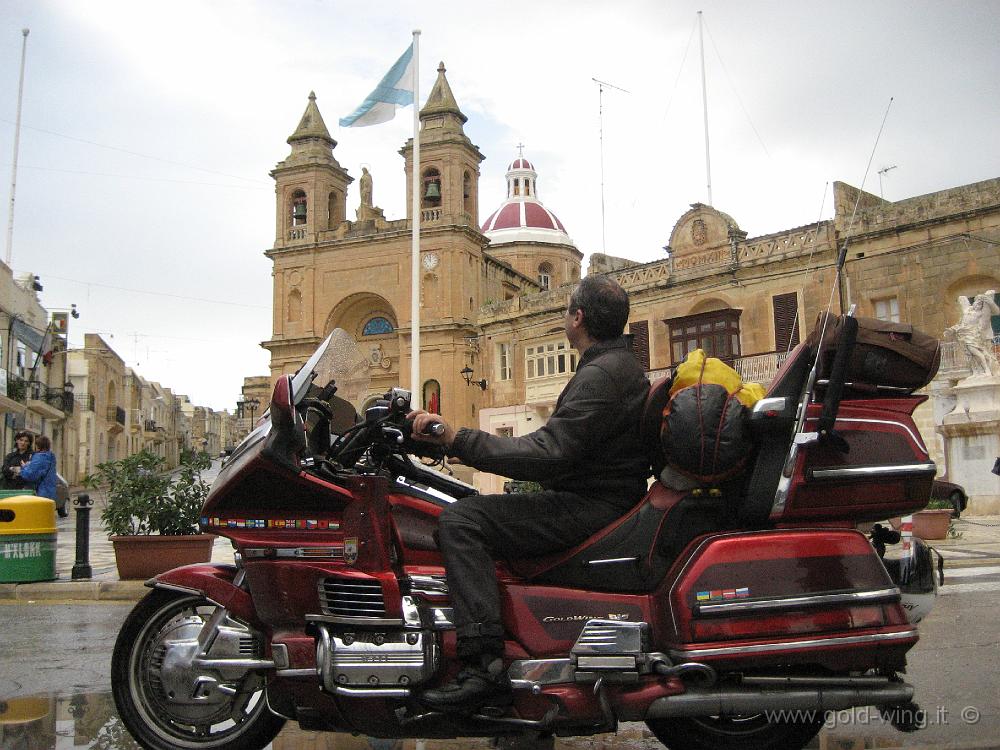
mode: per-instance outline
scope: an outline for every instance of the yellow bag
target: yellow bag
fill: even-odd
[[[688,354],[684,362],[678,367],[669,392],[671,397],[679,390],[701,383],[715,383],[723,386],[729,394],[735,396],[745,407],[750,408],[759,400],[765,396],[765,389],[759,383],[744,383],[736,371],[719,359],[707,356],[703,350],[697,349]]]
[[[660,438],[667,465],[696,486],[711,485],[737,475],[742,471],[753,449],[747,422],[747,411],[766,394],[758,383],[744,384],[738,373],[719,359],[706,356],[702,349],[690,353],[677,369],[669,391],[670,399],[663,411]]]

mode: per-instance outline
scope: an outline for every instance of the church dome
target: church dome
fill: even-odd
[[[483,233],[490,239],[493,246],[517,242],[536,242],[567,245],[573,244],[561,221],[538,200],[537,193],[537,173],[531,162],[519,155],[508,166],[506,176],[508,188],[507,197],[503,204],[486,219],[482,226]]]

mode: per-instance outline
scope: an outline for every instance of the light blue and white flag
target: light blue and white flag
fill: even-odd
[[[400,57],[371,93],[356,110],[346,117],[339,119],[340,127],[358,127],[378,124],[394,119],[396,108],[414,104],[414,64],[413,43],[407,49]]]

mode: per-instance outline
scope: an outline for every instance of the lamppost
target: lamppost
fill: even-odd
[[[260,407],[260,402],[258,398],[241,394],[237,401],[237,410],[241,419],[246,417],[246,412],[249,412],[249,421],[247,429],[247,435],[253,429],[254,423],[254,413]]]

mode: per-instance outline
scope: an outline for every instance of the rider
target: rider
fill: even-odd
[[[541,484],[543,491],[519,494],[477,495],[461,498],[441,511],[438,534],[454,610],[458,654],[466,666],[452,683],[423,693],[424,704],[438,710],[470,710],[486,705],[509,704],[512,690],[501,660],[504,644],[500,601],[493,559],[533,557],[564,550],[581,542],[628,511],[645,494],[650,468],[639,437],[640,414],[650,385],[622,333],[630,311],[626,292],[609,276],[588,276],[573,290],[565,317],[565,332],[570,343],[580,354],[577,370],[560,395],[555,409],[545,425],[527,436],[504,437],[465,427],[457,431],[448,424],[439,437],[421,434],[442,417],[420,410],[412,412],[414,438],[444,446],[448,454],[475,468]]]

